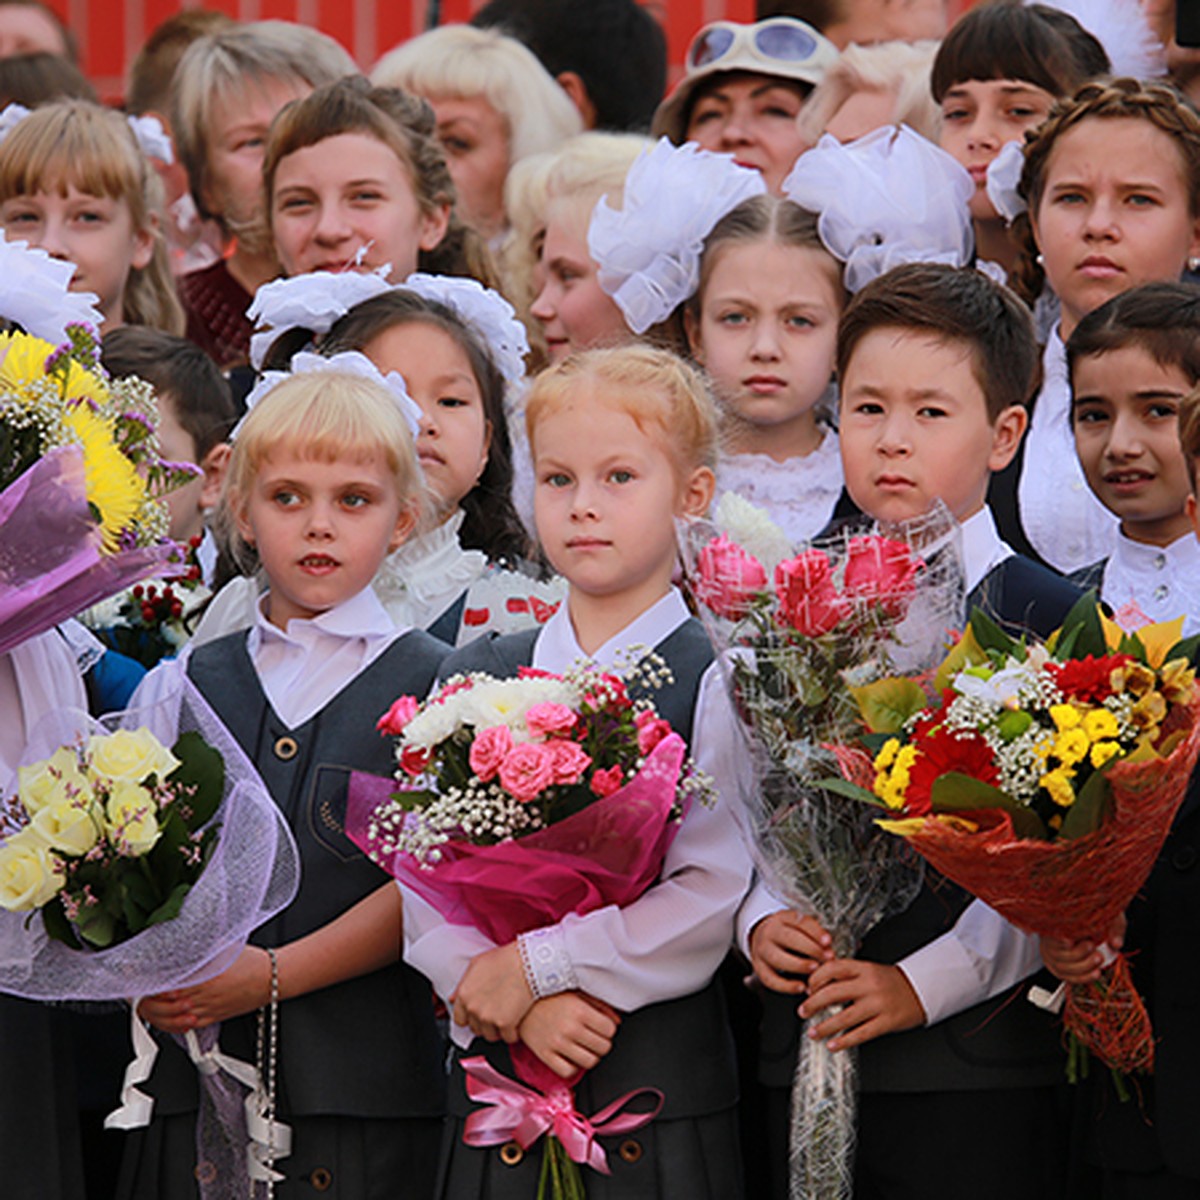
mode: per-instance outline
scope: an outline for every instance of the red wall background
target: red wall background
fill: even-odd
[[[75,32],[82,50],[82,67],[104,97],[115,99],[121,97],[126,69],[146,36],[160,21],[184,8],[204,7],[218,9],[242,20],[283,19],[314,26],[340,40],[363,68],[369,68],[383,52],[426,28],[430,0],[206,0],[204,4],[180,0],[48,0]],[[744,21],[753,20],[754,0],[646,0],[667,30],[671,64],[680,64],[689,38],[703,23],[722,18]],[[441,22],[465,21],[485,0],[441,0]],[[949,0],[952,13],[967,7],[972,0]]]

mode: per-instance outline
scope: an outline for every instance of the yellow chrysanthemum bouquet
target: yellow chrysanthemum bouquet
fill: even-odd
[[[100,367],[96,337],[86,325],[67,326],[67,340],[58,346],[23,332],[0,334],[0,653],[149,574],[171,574],[170,561],[183,556],[166,538],[168,519],[161,497],[196,474],[194,466],[163,461],[155,432],[157,413],[151,386],[138,379],[108,380]]]

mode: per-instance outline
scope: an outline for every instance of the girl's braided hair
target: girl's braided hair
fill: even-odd
[[[1031,306],[1039,298],[1045,281],[1029,214],[1036,211],[1042,199],[1052,151],[1060,136],[1091,118],[1130,118],[1146,120],[1172,138],[1178,146],[1189,198],[1189,209],[1195,216],[1200,198],[1200,117],[1173,87],[1160,83],[1144,83],[1127,76],[1109,81],[1085,83],[1071,98],[1056,102],[1043,124],[1025,134],[1025,160],[1018,190],[1029,207],[1013,223],[1013,233],[1020,247],[1020,255],[1009,285]]]

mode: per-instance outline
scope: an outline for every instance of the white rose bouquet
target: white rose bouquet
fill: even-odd
[[[6,803],[5,821],[13,831],[0,847],[0,906],[13,912],[39,910],[47,935],[77,950],[85,946],[101,949],[123,942],[150,926],[174,917],[206,864],[220,825],[212,819],[223,795],[224,762],[196,731],[184,732],[169,750],[146,728],[101,734],[58,749],[48,758],[18,770],[18,793]]]

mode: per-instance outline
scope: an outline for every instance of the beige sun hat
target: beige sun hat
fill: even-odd
[[[702,27],[689,45],[685,58],[686,74],[668,98],[659,105],[652,123],[652,136],[665,136],[678,145],[683,142],[690,99],[700,83],[715,74],[739,71],[777,77],[816,86],[840,54],[835,46],[811,26],[795,18],[778,15],[752,24],[719,20]]]

